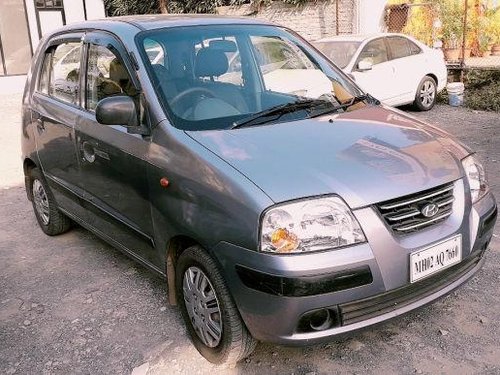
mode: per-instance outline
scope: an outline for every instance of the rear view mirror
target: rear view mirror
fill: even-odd
[[[128,96],[120,95],[105,98],[99,101],[96,107],[96,118],[99,123],[103,125],[121,125],[129,127],[133,127],[138,126],[138,119],[136,107],[133,99]]]
[[[372,69],[373,65],[372,61],[368,60],[369,59],[365,59],[360,61],[359,60],[358,66],[358,70],[361,71],[367,71]]]

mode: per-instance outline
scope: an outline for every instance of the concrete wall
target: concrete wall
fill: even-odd
[[[267,20],[290,28],[309,40],[316,40],[325,37],[336,35],[337,29],[336,2],[331,0],[316,0],[318,1],[308,3],[302,6],[295,6],[275,1],[268,6],[263,6],[259,12],[252,14],[253,11],[250,5],[219,7],[217,12],[222,15],[237,16],[242,16],[251,14],[251,17]],[[349,34],[358,32],[358,0],[339,0],[338,30],[339,28],[339,34]]]

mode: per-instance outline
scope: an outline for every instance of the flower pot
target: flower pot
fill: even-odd
[[[445,59],[445,60],[450,61],[455,61],[459,60],[461,51],[459,48],[444,48],[443,51]]]
[[[492,47],[491,51],[491,55],[494,56],[500,56],[500,44],[496,44]]]

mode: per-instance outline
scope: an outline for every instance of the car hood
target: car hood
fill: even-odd
[[[309,119],[229,130],[186,132],[193,138],[238,170],[260,188],[275,202],[280,202],[300,198],[328,194],[338,194],[353,208],[359,207],[428,189],[461,178],[462,172],[460,160],[470,152],[443,131],[425,124],[399,111],[381,106],[368,106],[351,112]]]

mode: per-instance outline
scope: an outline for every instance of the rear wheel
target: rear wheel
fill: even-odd
[[[436,102],[437,96],[437,86],[435,81],[431,76],[427,76],[423,78],[418,87],[415,98],[414,103],[415,108],[421,111],[427,111],[433,108]]]
[[[38,168],[32,169],[30,174],[31,178],[31,198],[35,215],[38,222],[43,232],[48,235],[53,236],[66,232],[70,228],[71,224],[70,219],[58,210],[57,205],[50,189]]]
[[[257,342],[250,334],[242,320],[234,303],[224,280],[214,260],[200,246],[194,246],[185,250],[178,259],[176,270],[176,292],[180,309],[192,341],[199,352],[209,361],[216,364],[232,364],[250,355],[255,348]]]

